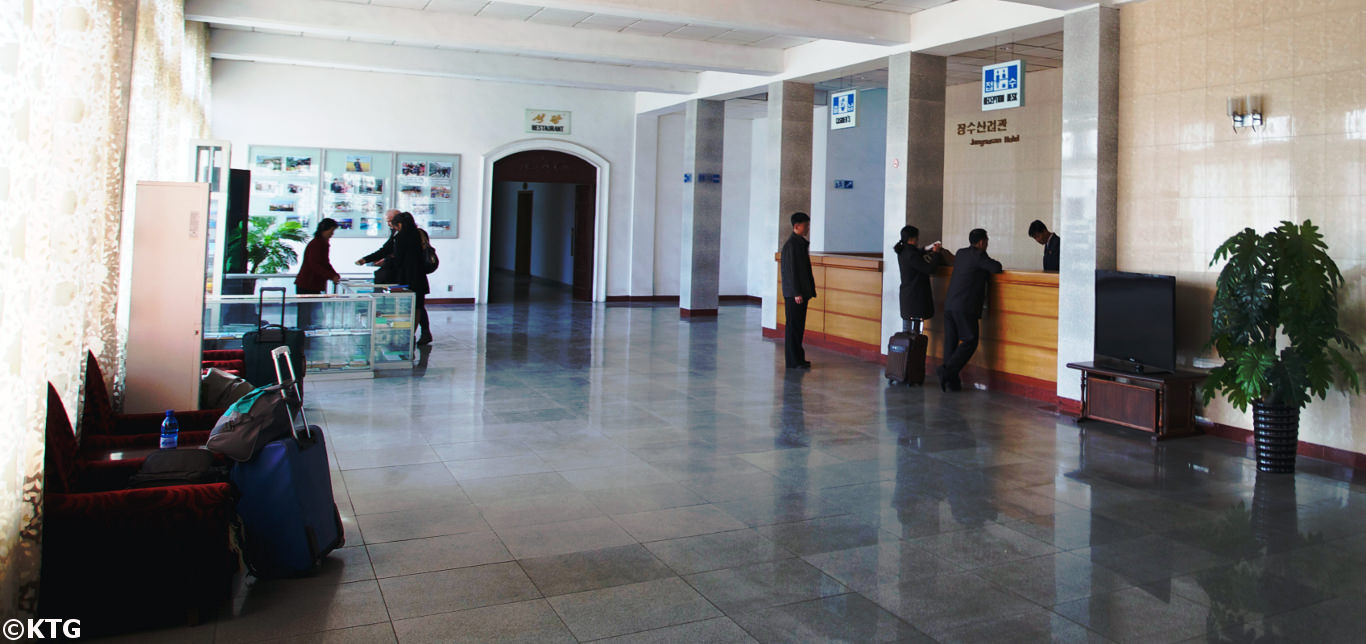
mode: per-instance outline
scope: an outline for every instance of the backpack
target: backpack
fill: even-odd
[[[250,461],[269,442],[291,435],[293,428],[285,403],[284,394],[284,385],[277,384],[255,389],[229,406],[214,426],[205,448],[240,462]]]
[[[439,258],[434,248],[431,246],[428,234],[425,230],[419,229],[423,241],[425,260],[425,273],[430,274],[436,271],[439,266]]]
[[[127,488],[131,489],[224,482],[228,480],[227,467],[215,465],[213,452],[198,448],[161,449],[148,455],[139,471],[128,480]]]

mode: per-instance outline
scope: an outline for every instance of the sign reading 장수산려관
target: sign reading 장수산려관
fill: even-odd
[[[857,98],[857,89],[829,93],[830,111],[830,130],[856,127]]]
[[[571,111],[562,111],[531,109],[526,109],[526,132],[533,134],[554,134],[567,135],[571,133]]]
[[[1025,74],[1024,63],[1021,59],[1002,63],[984,66],[982,70],[982,110],[987,111],[1020,107],[1024,104],[1024,86]]]

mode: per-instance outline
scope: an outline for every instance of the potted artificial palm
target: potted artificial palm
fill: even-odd
[[[269,216],[252,216],[250,220],[247,237],[247,259],[250,273],[278,273],[286,271],[298,258],[297,251],[285,241],[302,242],[305,236],[302,226],[296,221],[281,221]]]
[[[1225,362],[1211,372],[1202,389],[1206,404],[1221,391],[1240,412],[1253,406],[1257,467],[1263,472],[1294,472],[1300,410],[1316,396],[1322,400],[1339,375],[1348,391],[1359,392],[1359,377],[1343,352],[1360,352],[1357,344],[1339,327],[1337,299],[1344,280],[1317,228],[1309,220],[1299,225],[1287,221],[1262,236],[1249,227],[1226,240],[1216,251],[1210,266],[1228,259],[1220,273],[1212,309],[1212,333],[1207,347],[1214,347]]]

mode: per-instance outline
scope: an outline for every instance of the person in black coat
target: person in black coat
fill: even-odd
[[[401,213],[395,209],[391,209],[385,212],[386,224],[390,231],[390,235],[384,244],[376,251],[363,257],[356,261],[356,265],[371,264],[377,266],[373,283],[380,284],[392,284],[399,283],[392,271],[390,260],[393,254],[394,240],[397,231],[394,225],[395,217]]]
[[[781,276],[786,319],[785,326],[785,352],[787,368],[811,368],[811,363],[805,359],[804,349],[802,345],[809,301],[816,297],[813,271],[810,263],[808,234],[810,218],[806,213],[796,212],[791,217],[793,232],[782,247],[780,256]]]
[[[1029,225],[1028,235],[1044,247],[1043,266],[1043,271],[1058,271],[1060,263],[1060,237],[1049,231],[1042,221],[1036,219]]]
[[[411,213],[401,212],[393,218],[393,225],[396,229],[392,241],[393,253],[386,262],[386,266],[390,266],[397,284],[404,285],[416,295],[414,315],[421,331],[417,344],[429,344],[432,340],[427,312],[425,308],[425,297],[430,290],[426,272],[426,252],[422,232],[417,226]]]
[[[899,294],[900,312],[903,322],[903,331],[919,335],[923,320],[933,318],[935,311],[930,278],[938,264],[938,253],[940,246],[937,242],[928,249],[918,248],[918,229],[913,226],[906,226],[901,229],[900,240],[893,249],[897,256],[901,279]]]
[[[943,350],[944,362],[937,370],[942,390],[961,390],[960,372],[974,354],[978,344],[979,324],[985,300],[988,275],[1002,272],[1002,264],[986,255],[989,240],[985,229],[971,230],[969,237],[970,246],[959,250],[955,255],[953,271],[945,301],[944,345]]]

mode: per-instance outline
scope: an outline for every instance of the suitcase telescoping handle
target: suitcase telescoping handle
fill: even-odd
[[[285,389],[292,388],[295,402],[297,402],[300,425],[302,425],[302,431],[307,438],[312,439],[311,430],[304,412],[302,398],[298,383],[296,378],[290,350],[288,346],[278,346],[271,350],[271,356],[277,376],[277,381],[282,387],[281,395],[285,397],[287,409],[290,401],[289,396],[285,393]],[[292,427],[296,439],[300,439],[298,428]],[[285,378],[285,371],[281,369],[282,358],[289,377]]]
[[[287,304],[287,290],[283,287],[262,287],[259,292],[258,297],[258,328],[265,326],[264,319],[264,297],[267,291],[279,291],[281,298],[281,316],[280,327],[284,328],[285,322],[285,311]]]

